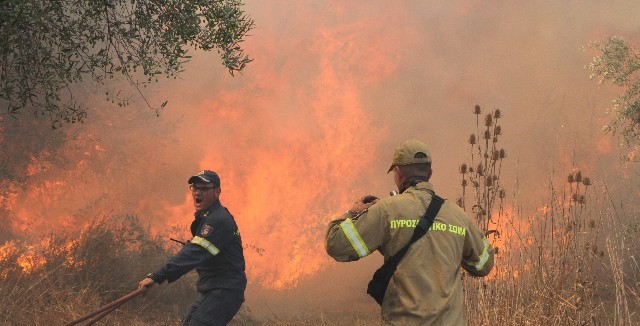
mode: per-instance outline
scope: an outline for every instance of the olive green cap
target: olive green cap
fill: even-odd
[[[417,140],[407,140],[396,147],[393,156],[392,162],[390,167],[387,173],[388,173],[392,170],[394,166],[403,165],[415,164],[428,163],[432,163],[432,158],[431,154],[429,150],[425,144]]]

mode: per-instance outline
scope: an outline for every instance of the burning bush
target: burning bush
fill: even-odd
[[[24,241],[7,242],[2,248],[0,268],[3,272],[0,276],[0,325],[41,325],[62,324],[83,315],[132,291],[137,287],[137,282],[153,267],[166,260],[176,250],[174,243],[165,241],[163,236],[153,236],[141,225],[136,216],[96,216],[92,223],[77,234],[64,232],[48,235],[35,250]],[[147,298],[135,300],[108,316],[106,320],[111,324],[170,324],[176,321],[192,299],[194,279],[188,275],[177,282],[151,291]]]

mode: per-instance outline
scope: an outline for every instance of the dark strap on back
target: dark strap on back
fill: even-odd
[[[425,213],[421,218],[417,225],[411,238],[408,243],[385,263],[389,262],[395,264],[397,268],[397,265],[406,253],[411,245],[420,238],[425,235],[433,223],[436,216],[439,210],[444,202],[444,199],[434,194],[433,193],[432,199]]]
[[[409,248],[416,240],[425,235],[433,223],[436,215],[444,202],[444,199],[432,193],[432,199],[425,213],[420,219],[409,242],[394,255],[387,260],[374,274],[372,280],[368,283],[367,293],[371,295],[376,301],[377,303],[381,305],[385,295],[387,287],[392,277],[396,270],[399,263]]]

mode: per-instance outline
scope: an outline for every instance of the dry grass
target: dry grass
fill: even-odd
[[[518,210],[505,212],[497,228],[501,237],[492,236],[498,245],[495,270],[489,278],[482,279],[464,278],[467,318],[470,325],[634,325],[639,323],[640,295],[640,268],[633,254],[638,253],[640,228],[632,219],[639,210],[628,204],[623,210],[612,202],[605,190],[587,192],[583,203],[574,202],[571,197],[577,192],[585,195],[585,188],[571,190],[566,185],[558,192],[550,185],[548,201],[542,209],[528,215]],[[147,267],[161,265],[175,250],[174,244],[148,234],[132,216],[101,218],[81,232],[79,236],[59,235],[50,236],[45,247],[36,250],[22,243],[6,246],[4,259],[0,260],[0,325],[59,325],[72,320],[134,290],[138,280],[147,273]],[[190,274],[170,286],[158,287],[142,300],[134,300],[101,321],[101,325],[176,325],[194,295],[193,286],[195,275]],[[295,314],[256,320],[247,308],[243,308],[232,325],[370,325],[379,322],[377,311],[370,316],[337,316],[329,311],[319,314]],[[24,272],[25,258],[35,255],[44,258],[32,261],[30,272]]]
[[[170,255],[161,238],[150,236],[132,216],[118,217],[102,217],[94,219],[94,223],[85,228],[76,237],[65,234],[51,235],[45,245],[34,251],[24,242],[16,243],[10,248],[4,247],[8,254],[0,263],[1,276],[0,299],[0,325],[60,325],[79,317],[134,290],[138,281],[146,275],[148,266],[157,266]],[[190,302],[194,293],[187,279],[160,291],[153,291],[143,300],[132,300],[125,309],[118,310],[104,318],[104,324],[115,325],[170,325],[184,308],[184,302]],[[144,316],[136,313],[141,310],[147,312]],[[37,257],[34,261],[24,260],[29,257]]]
[[[627,200],[632,204],[622,205],[614,202],[608,188],[593,181],[578,170],[571,171],[559,188],[550,181],[547,200],[540,198],[539,209],[524,213],[517,197],[507,200],[500,183],[500,159],[492,161],[485,158],[496,157],[498,134],[493,133],[498,121],[485,118],[484,128],[477,123],[477,133],[487,135],[491,141],[472,143],[470,166],[481,166],[473,171],[462,173],[464,178],[474,181],[472,200],[467,206],[478,208],[472,212],[480,226],[499,231],[488,235],[499,248],[495,258],[495,269],[489,277],[484,279],[464,278],[466,309],[466,315],[470,325],[634,325],[640,323],[640,316],[634,312],[640,309],[638,276],[640,269],[633,255],[640,250],[639,224],[634,219],[640,210],[633,200]],[[479,158],[484,165],[474,165]],[[465,203],[464,197],[458,202]],[[465,192],[463,180],[463,196]]]

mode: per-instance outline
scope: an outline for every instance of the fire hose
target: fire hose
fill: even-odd
[[[140,288],[108,304],[101,307],[100,308],[73,321],[64,325],[65,326],[70,326],[75,325],[86,320],[91,319],[83,326],[88,326],[93,324],[107,315],[128,301],[140,294],[144,292],[147,288]]]

